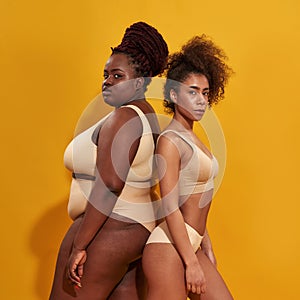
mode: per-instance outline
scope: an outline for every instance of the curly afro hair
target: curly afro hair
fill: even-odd
[[[128,28],[126,30],[122,40],[121,44],[114,48],[112,48],[112,54],[122,53],[127,55],[131,64],[133,65],[137,77],[153,77],[161,74],[165,70],[168,54],[168,47],[161,34],[153,27],[144,22],[138,22],[133,24]]]
[[[229,78],[233,72],[231,68],[225,63],[227,57],[222,49],[215,45],[204,33],[203,35],[194,37],[185,44],[180,51],[169,56],[166,75],[167,79],[164,90],[164,105],[167,113],[173,113],[175,110],[175,106],[170,97],[170,89],[177,89],[179,85],[187,79],[190,74],[200,74],[207,77],[209,84],[209,96],[208,101],[210,106],[217,103],[224,98],[224,90]]]

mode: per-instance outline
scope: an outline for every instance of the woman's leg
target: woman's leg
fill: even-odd
[[[82,217],[78,217],[73,223],[70,227],[63,240],[60,247],[56,264],[56,268],[54,278],[50,295],[50,300],[68,299],[72,299],[76,296],[74,286],[70,284],[67,280],[66,275],[66,269],[65,269],[72,247],[73,241],[79,227]]]
[[[108,298],[110,293],[121,280],[128,270],[129,264],[140,257],[144,246],[149,234],[148,230],[140,224],[133,223],[127,224],[123,222],[112,219],[108,219],[102,228],[97,234],[92,242],[87,249],[87,260],[84,266],[84,273],[82,279],[82,288],[77,288],[68,283],[65,276],[65,267],[68,259],[74,236],[78,227],[68,232],[60,250],[59,257],[57,264],[57,271],[55,275],[54,286],[51,293],[50,300],[67,300],[75,298],[78,300],[103,300]]]
[[[205,294],[198,295],[190,293],[188,297],[192,300],[234,300],[220,274],[215,267],[203,252],[200,248],[196,254],[205,274],[207,288]]]
[[[94,239],[87,249],[87,260],[84,266],[84,273],[81,282],[83,287],[77,290],[77,300],[102,300],[107,299],[114,288],[121,280],[128,270],[129,264],[137,259],[141,256],[143,248],[149,235],[148,230],[140,224],[134,223],[126,223],[110,218],[109,218]]]
[[[146,279],[143,272],[142,267],[141,258],[136,261],[131,263],[126,273],[120,282],[113,291],[108,298],[110,300],[142,300],[146,299],[147,288]]]
[[[187,296],[185,282],[185,274],[183,264],[180,257],[172,244],[161,243],[146,244],[143,254],[142,263],[143,261],[143,268],[148,284],[148,293],[147,300],[169,299],[176,300],[186,300]]]

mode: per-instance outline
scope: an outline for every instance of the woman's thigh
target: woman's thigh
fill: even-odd
[[[148,283],[148,294],[147,299],[150,300],[164,299],[181,300],[186,300],[187,296],[186,297],[185,273],[184,266],[178,253],[172,244],[162,243],[154,243],[152,244],[147,244],[144,250],[142,259],[144,272]]]
[[[148,282],[149,290],[147,300],[166,299],[180,299],[185,300],[187,296],[185,281],[185,271],[184,266],[175,248],[170,244],[150,244],[146,245],[143,256],[143,268]],[[190,293],[188,297],[192,300],[234,300],[220,274],[204,253],[199,249],[196,254],[205,274],[207,289],[205,294],[198,295]]]
[[[82,279],[82,287],[78,292],[78,296],[85,300],[89,295],[90,299],[106,299],[114,288],[120,281],[127,271],[130,263],[141,257],[144,246],[149,235],[149,232],[141,224],[133,224],[120,228],[115,228],[115,222],[121,222],[109,219],[107,222],[99,232],[87,249],[87,261],[84,266],[84,271]],[[98,298],[92,298],[92,295],[102,295]]]
[[[125,275],[112,292],[108,298],[108,300],[142,300],[146,299],[147,290],[147,286],[146,279],[143,272],[141,258],[136,261],[130,264],[128,269]]]
[[[215,266],[214,266],[201,249],[199,249],[196,254],[201,265],[203,269],[206,281],[206,286],[207,288],[205,294],[198,295],[190,293],[188,297],[192,300],[232,300],[233,298],[228,289],[222,277]]]
[[[81,222],[82,217],[78,217],[73,223],[70,227],[62,241],[59,251],[57,259],[55,272],[51,291],[50,296],[50,300],[62,300],[73,299],[76,295],[74,288],[74,286],[69,283],[66,276],[66,266],[72,247],[74,238],[77,232]]]
[[[129,264],[140,257],[145,243],[150,233],[140,224],[132,224],[128,226],[122,226],[121,221],[112,220],[108,219],[104,226],[97,234],[87,249],[87,260],[84,266],[84,271],[82,279],[82,288],[77,288],[69,283],[66,278],[65,273],[66,266],[72,246],[72,242],[80,224],[80,220],[76,220],[66,235],[62,243],[59,253],[54,281],[50,299],[64,300],[73,299],[75,295],[77,299],[94,300],[106,299],[114,288],[121,280],[127,271]],[[115,222],[119,222],[117,226]]]

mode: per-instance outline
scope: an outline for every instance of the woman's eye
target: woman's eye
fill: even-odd
[[[192,90],[188,92],[190,93],[188,94],[195,95],[196,95],[196,91]]]
[[[114,79],[119,79],[123,77],[121,74],[116,74],[112,75]],[[103,75],[104,80],[105,79],[108,79],[110,75],[106,73]]]
[[[209,96],[209,92],[204,92],[203,95],[207,97]]]

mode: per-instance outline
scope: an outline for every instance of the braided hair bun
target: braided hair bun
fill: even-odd
[[[153,27],[144,22],[138,22],[133,24],[128,28],[126,30],[122,40],[121,44],[114,48],[112,48],[112,54],[118,53],[122,53],[127,55],[130,59],[135,68],[137,76],[152,77],[160,74],[165,70],[168,53],[168,47],[161,34]]]

